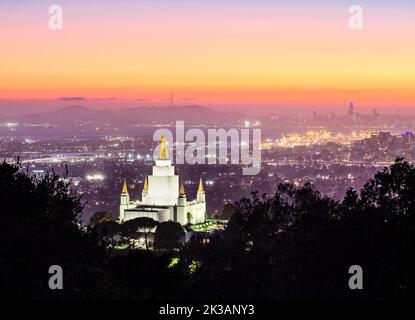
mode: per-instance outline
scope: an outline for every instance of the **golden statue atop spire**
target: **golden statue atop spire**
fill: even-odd
[[[181,181],[180,189],[179,192],[180,196],[185,196],[185,193],[183,181]]]
[[[161,160],[165,160],[168,159],[168,153],[166,145],[166,138],[163,134],[161,137],[161,143],[159,157]]]
[[[122,188],[122,193],[128,193],[128,190],[126,180],[124,180],[123,189]]]
[[[198,190],[198,192],[204,192],[203,183],[201,176],[200,178]]]

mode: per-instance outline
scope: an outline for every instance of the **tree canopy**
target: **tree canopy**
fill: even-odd
[[[81,225],[82,204],[79,197],[69,191],[68,184],[53,173],[48,174],[41,178],[30,177],[24,173],[18,165],[10,165],[3,162],[0,166],[0,224],[2,228],[0,235],[0,256],[2,261],[0,265],[0,296],[24,296],[28,298],[59,297],[80,297],[101,292],[96,275],[103,270],[99,261],[105,258],[105,252],[96,244],[96,240],[91,233],[82,230]],[[48,268],[53,265],[60,265],[65,271],[65,281],[67,289],[60,292],[50,290],[48,286]]]
[[[81,226],[82,200],[75,194],[70,192],[69,185],[52,172],[41,178],[30,177],[18,165],[0,164],[0,223],[3,228],[0,237],[0,297],[37,299],[94,298],[118,298],[141,299],[147,298],[172,299],[185,296],[200,299],[371,299],[401,298],[410,299],[415,298],[415,206],[415,166],[397,158],[394,164],[378,173],[359,190],[349,189],[341,202],[322,195],[310,183],[297,187],[290,184],[280,184],[272,195],[261,195],[256,192],[234,204],[234,211],[224,232],[212,236],[208,244],[195,238],[182,246],[181,241],[185,234],[181,224],[170,222],[159,223],[143,218],[131,220],[119,225],[113,221],[101,221],[94,229]],[[99,239],[119,231],[130,235],[139,232],[149,232],[156,224],[155,251],[125,250],[115,254]],[[61,265],[64,271],[64,290],[51,291],[48,287],[48,268],[52,265]],[[349,269],[353,265],[361,266],[364,273],[364,290],[352,290],[348,287]]]
[[[164,249],[171,250],[180,247],[180,240],[184,239],[185,233],[183,227],[178,222],[166,221],[168,222],[163,222],[158,225],[156,229],[155,236],[155,244],[156,248],[160,249]]]
[[[349,188],[343,201],[339,202],[323,196],[309,184],[299,187],[288,184],[279,185],[275,194],[270,196],[253,193],[251,198],[242,199],[236,203],[236,211],[230,220],[226,232],[201,248],[199,243],[190,242],[183,251],[183,259],[201,261],[201,268],[192,276],[192,285],[187,285],[187,291],[200,290],[202,298],[239,298],[264,299],[361,298],[370,299],[414,297],[415,283],[414,271],[415,265],[415,207],[415,167],[398,158],[395,163],[370,179],[359,192]],[[365,290],[351,291],[348,286],[348,268],[353,265],[361,265],[365,275]]]

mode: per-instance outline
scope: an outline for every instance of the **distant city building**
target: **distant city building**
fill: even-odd
[[[354,105],[352,101],[349,105],[348,116],[352,117],[353,115],[354,117]]]
[[[165,138],[163,135],[162,139],[159,157],[153,169],[152,174],[145,178],[141,201],[139,200],[130,200],[126,181],[124,184],[121,196],[119,220],[122,222],[140,217],[149,217],[160,222],[171,221],[178,222],[183,225],[204,223],[206,214],[206,202],[202,179],[200,178],[196,199],[191,201],[187,200],[186,193],[184,187],[183,181],[179,182],[179,176],[175,175],[175,171],[168,156],[167,148],[165,144]]]
[[[407,131],[402,134],[402,142],[403,142],[402,146],[403,154],[406,156],[408,156],[412,148],[413,143],[414,144],[413,134],[411,131]]]

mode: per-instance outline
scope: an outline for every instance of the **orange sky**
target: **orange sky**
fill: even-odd
[[[0,39],[2,46],[0,53],[0,99],[14,100],[25,99],[55,99],[68,96],[81,96],[87,98],[160,99],[174,92],[175,96],[194,100],[199,103],[230,104],[253,104],[338,105],[353,100],[363,106],[393,106],[410,107],[415,105],[415,37],[414,6],[398,7],[364,7],[364,30],[352,32],[348,27],[348,4],[281,6],[260,1],[256,6],[242,1],[238,7],[231,0],[225,4],[218,2],[191,5],[184,1],[163,2],[157,0],[152,3],[120,1],[119,5],[91,1],[87,6],[78,1],[64,1],[64,30],[54,31],[48,29],[48,2],[15,4],[11,3],[0,4]]]

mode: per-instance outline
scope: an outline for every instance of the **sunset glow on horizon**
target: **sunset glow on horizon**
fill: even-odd
[[[0,101],[56,100],[62,97],[81,97],[92,100],[113,100],[111,106],[118,107],[118,100],[157,102],[163,100],[172,92],[181,104],[188,102],[200,104],[225,105],[241,105],[240,111],[250,110],[248,105],[322,107],[343,105],[352,100],[364,107],[389,107],[410,108],[415,106],[415,4],[408,1],[359,1],[364,10],[364,29],[352,31],[348,26],[350,1],[339,1],[334,4],[327,1],[316,1],[313,5],[299,0],[282,5],[271,1],[186,1],[56,1],[63,9],[64,30],[49,30],[48,25],[50,1],[7,1],[0,2]]]

